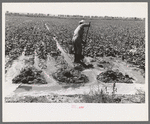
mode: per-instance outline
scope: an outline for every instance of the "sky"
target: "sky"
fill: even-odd
[[[111,3],[110,2],[106,3],[102,2],[86,2],[88,3],[84,2],[83,3],[79,2],[80,3],[74,2],[76,3],[70,2],[55,3],[49,2],[51,3],[46,2],[48,3],[2,3],[2,11],[5,12],[7,11],[12,12],[31,13],[35,13],[52,14],[56,14],[75,15],[79,15],[98,16],[104,16],[123,17],[136,17],[143,18],[147,17],[148,6],[146,2],[139,2],[141,3],[135,2],[126,3],[120,2],[120,3],[115,2]]]

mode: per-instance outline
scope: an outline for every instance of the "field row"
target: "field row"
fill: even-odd
[[[5,37],[5,55],[7,55],[11,58],[14,59],[21,55],[22,52],[25,51],[25,55],[32,55],[36,51],[40,59],[46,59],[48,54],[55,56],[60,54],[59,50],[57,50],[55,41],[52,40],[55,35],[60,44],[64,49],[68,50],[68,47],[71,42],[72,36],[74,31],[78,24],[79,19],[69,19],[47,18],[20,17],[14,16],[6,16]],[[136,65],[140,68],[145,69],[145,25],[144,21],[134,21],[112,20],[86,20],[87,22],[91,21],[91,25],[87,39],[87,43],[83,48],[83,53],[85,56],[96,57],[110,56],[117,57],[122,57],[122,60],[125,60]],[[45,24],[47,24],[50,30],[50,32],[45,28]]]

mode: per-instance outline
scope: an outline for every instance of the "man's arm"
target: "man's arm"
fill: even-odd
[[[80,27],[90,27],[90,23],[84,23],[80,25],[82,26]]]

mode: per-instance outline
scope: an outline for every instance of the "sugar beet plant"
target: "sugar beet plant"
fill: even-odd
[[[138,67],[143,69],[144,71],[145,69],[145,26],[144,21],[130,21],[124,20],[126,21],[118,20],[87,20],[87,22],[91,21],[91,25],[87,39],[87,43],[86,44],[83,48],[83,53],[85,56],[96,57],[110,56],[117,57],[122,57],[122,59],[127,61],[128,62],[138,66]],[[54,35],[57,35],[58,40],[60,43],[64,48],[65,49],[70,44],[74,29],[77,27],[79,19],[74,20],[72,19],[59,19],[50,19],[52,20],[47,20],[46,22]]]
[[[5,45],[5,54],[13,58],[17,57],[21,54],[24,49],[27,56],[28,55],[33,55],[36,48],[39,58],[46,59],[48,53],[56,55],[60,53],[57,49],[55,41],[52,40],[55,35],[60,44],[67,52],[68,50],[68,46],[71,42],[72,36],[73,36],[73,32],[78,25],[78,21],[82,19],[80,19],[46,18],[34,17],[9,16],[6,16],[7,22],[6,20]],[[91,21],[91,25],[87,39],[86,45],[83,48],[83,53],[85,56],[98,57],[109,56],[118,57],[122,57],[122,59],[128,61],[126,62],[132,63],[145,71],[145,21],[116,20],[86,20],[87,22]],[[44,24],[47,24],[50,30],[49,32],[45,27]]]
[[[18,20],[18,24],[13,25],[13,21],[17,21],[16,19],[11,17],[11,18],[8,17],[10,22],[6,22],[5,31],[5,55],[8,55],[12,60],[15,59],[22,54],[23,50],[24,51],[26,56],[35,54],[35,49],[37,53],[39,58],[42,59],[47,59],[47,53],[52,54],[56,53],[58,55],[61,53],[57,50],[55,41],[52,40],[52,36],[51,35],[44,26],[44,22],[42,20],[38,21],[34,21],[20,22],[20,20]]]

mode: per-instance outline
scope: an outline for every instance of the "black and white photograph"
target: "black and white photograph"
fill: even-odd
[[[31,105],[31,103],[36,105],[42,103],[48,104],[53,103],[61,105],[60,103],[69,103],[71,109],[82,110],[86,108],[87,103],[90,105],[115,105],[115,107],[122,105],[147,105],[148,91],[148,74],[147,76],[148,62],[147,54],[148,48],[148,28],[147,22],[148,14],[148,5],[146,2],[136,3],[122,3],[108,3],[96,3],[92,2],[86,3],[71,3],[67,2],[57,3],[48,2],[44,3],[34,3],[3,3],[2,6],[3,45],[3,80],[2,84],[3,100],[4,106],[12,103],[21,105],[22,107],[26,104]],[[9,111],[3,108],[3,111]]]

